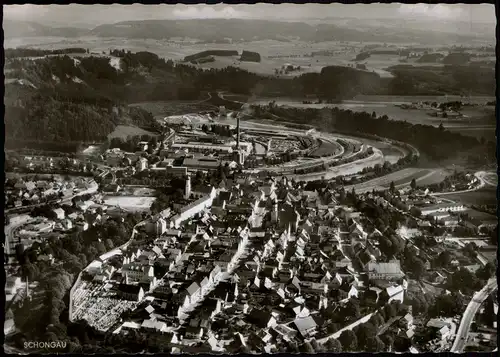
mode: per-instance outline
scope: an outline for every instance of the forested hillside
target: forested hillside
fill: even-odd
[[[242,94],[269,97],[278,96],[302,98],[312,95],[325,100],[338,101],[352,98],[358,94],[420,95],[465,93],[491,95],[495,90],[494,75],[490,69],[465,66],[426,67],[396,66],[389,69],[394,75],[393,79],[381,78],[378,74],[347,67],[331,66],[323,68],[320,73],[307,73],[293,78],[265,77],[234,67],[206,70],[160,58],[155,54],[145,51],[134,53],[123,50],[114,50],[105,56],[84,56],[52,55],[42,58],[8,58],[5,69],[6,94],[4,100],[6,107],[6,137],[28,140],[39,140],[63,142],[80,141],[86,142],[103,140],[119,124],[131,124],[150,127],[154,123],[152,115],[140,109],[128,109],[127,104],[146,101],[183,100],[195,101],[200,99],[204,93],[219,90]]]

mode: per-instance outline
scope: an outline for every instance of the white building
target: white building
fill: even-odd
[[[182,222],[188,219],[193,217],[197,214],[201,212],[212,205],[214,197],[207,195],[195,201],[181,209],[181,212],[173,217],[172,216],[171,223],[174,227],[179,227]]]
[[[464,211],[465,209],[464,205],[460,204],[444,203],[440,204],[439,204],[421,208],[421,212],[423,216],[438,212],[441,213],[445,213],[449,211],[453,212],[457,212]]]
[[[136,167],[138,172],[145,171],[143,170],[147,169],[148,164],[148,160],[145,158],[141,157],[138,161]]]
[[[127,281],[132,282],[137,282],[147,280],[151,280],[154,276],[154,268],[151,266],[139,264],[134,262],[127,264],[122,267],[122,275],[125,276]]]
[[[58,208],[53,210],[53,212],[56,214],[57,218],[57,219],[61,220],[65,218],[65,211],[61,208]]]

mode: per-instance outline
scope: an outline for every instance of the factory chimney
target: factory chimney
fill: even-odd
[[[237,147],[238,151],[240,147],[240,119],[238,115],[237,117]]]

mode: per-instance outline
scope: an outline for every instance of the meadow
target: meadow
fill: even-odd
[[[196,112],[213,110],[215,107],[209,104],[203,103],[203,100],[197,102],[189,101],[161,101],[143,102],[131,104],[128,106],[134,106],[139,107],[150,112],[156,119],[161,119],[167,116],[178,115],[183,115],[189,113],[196,113]]]
[[[106,196],[104,199],[104,204],[112,206],[118,206],[123,209],[134,212],[141,211],[148,211],[156,198],[154,197],[127,196]]]
[[[235,66],[263,75],[275,75],[275,69],[280,69],[283,65],[288,64],[301,67],[301,71],[294,71],[282,76],[293,76],[309,72],[319,72],[324,66],[335,65],[357,65],[353,60],[367,43],[343,43],[336,41],[310,43],[297,40],[261,40],[257,41],[220,44],[197,43],[192,40],[166,40],[111,38],[104,38],[88,36],[79,38],[47,37],[6,39],[4,44],[5,48],[28,47],[53,50],[70,47],[84,47],[97,54],[108,53],[110,49],[126,49],[133,52],[142,51],[149,51],[157,54],[161,57],[181,62],[186,56],[207,50],[217,49],[224,50],[236,50],[240,53],[244,50],[258,52],[261,56],[261,63],[240,62],[237,56],[231,57],[222,57],[216,56],[214,62],[208,62],[197,66],[204,68],[223,68],[230,65]],[[367,66],[367,70],[376,72],[385,77],[392,76],[384,69],[390,66],[399,64],[399,55],[375,55],[362,62]],[[321,51],[328,51],[328,53],[321,53]],[[317,53],[312,57],[313,52]]]
[[[466,112],[469,117],[465,119],[453,119],[437,118],[429,116],[427,110],[409,110],[403,109],[397,106],[398,105],[421,101],[435,101],[439,103],[448,101],[459,100],[464,100],[454,96],[430,96],[426,97],[406,96],[396,96],[360,95],[351,100],[345,100],[339,104],[304,104],[301,99],[283,98],[249,98],[248,103],[256,105],[266,105],[273,100],[278,105],[302,108],[313,108],[318,109],[326,107],[335,107],[356,112],[375,112],[377,116],[387,115],[389,119],[401,121],[406,121],[413,124],[423,124],[437,126],[443,123],[444,127],[451,130],[467,133],[472,136],[478,136],[473,130],[467,128],[480,126],[485,128],[485,132],[494,127],[494,107],[490,106],[486,107],[484,104],[488,101],[494,100],[494,97],[471,97],[470,102],[481,104],[484,106],[468,108]],[[224,96],[229,99],[228,95]]]
[[[496,205],[497,203],[496,191],[496,187],[489,186],[478,190],[469,192],[453,194],[446,195],[446,198],[451,200],[460,202],[466,205],[475,205],[479,204],[488,205]]]
[[[157,135],[157,134],[147,131],[138,127],[125,125],[118,125],[113,132],[108,135],[108,139],[110,139],[118,137],[125,139],[129,136],[146,135]]]

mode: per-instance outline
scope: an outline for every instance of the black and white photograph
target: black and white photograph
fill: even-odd
[[[498,290],[497,281],[498,258],[496,98],[496,3],[244,3],[213,4],[43,4],[3,5],[4,57],[4,267],[5,273],[4,352],[10,355],[49,354],[233,354],[316,353],[497,353]]]

